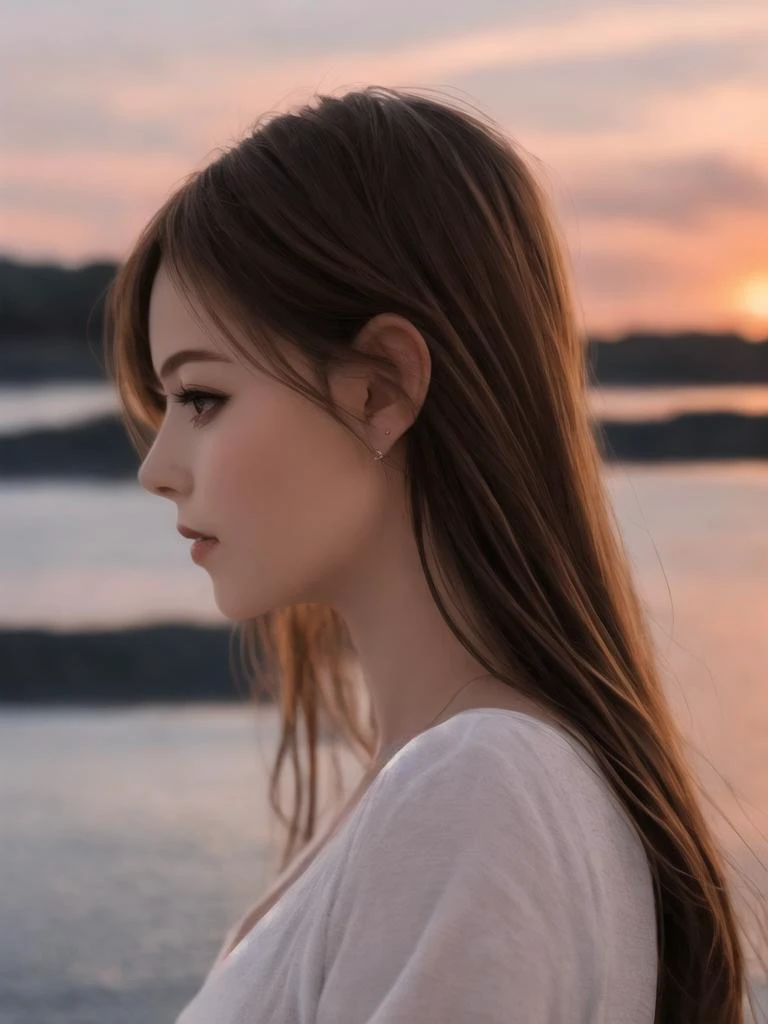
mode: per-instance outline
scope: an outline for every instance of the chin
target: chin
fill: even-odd
[[[242,622],[259,617],[271,609],[267,606],[263,606],[254,601],[235,600],[230,597],[224,599],[217,594],[214,599],[218,609],[223,616],[234,623]]]
[[[291,596],[286,598],[282,595],[254,594],[252,588],[248,591],[237,592],[232,590],[228,590],[225,586],[217,585],[214,591],[215,604],[222,615],[233,622],[237,623],[258,618],[270,612],[298,603],[302,603],[305,599],[300,596]]]

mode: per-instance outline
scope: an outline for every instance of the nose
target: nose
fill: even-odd
[[[148,459],[145,457],[139,468],[137,475],[137,480],[141,487],[151,493],[155,490],[154,486],[150,481],[150,474],[148,468]]]
[[[163,455],[157,443],[157,438],[142,462],[137,473],[137,480],[140,486],[149,493],[168,498],[183,492],[188,485],[188,474],[179,466]]]

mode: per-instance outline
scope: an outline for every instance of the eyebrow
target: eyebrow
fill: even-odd
[[[188,349],[179,351],[167,358],[160,370],[159,379],[162,380],[176,370],[186,363],[195,361],[204,362],[219,362],[230,363],[231,360],[210,350],[200,350]]]

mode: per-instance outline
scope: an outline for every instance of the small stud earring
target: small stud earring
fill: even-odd
[[[384,458],[384,454],[382,451],[377,448],[375,448],[376,455],[375,455],[373,460],[378,461]],[[386,428],[385,435],[391,435],[391,430]]]

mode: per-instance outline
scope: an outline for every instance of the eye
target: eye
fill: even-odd
[[[197,425],[207,414],[198,410],[198,403],[214,402],[214,408],[218,407],[226,402],[226,397],[211,394],[201,390],[193,389],[187,389],[183,387],[178,391],[172,394],[176,402],[184,406],[192,404],[198,414],[192,418],[193,425]]]

